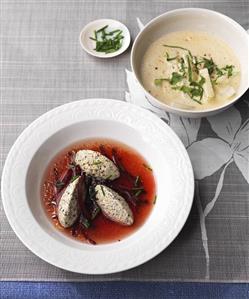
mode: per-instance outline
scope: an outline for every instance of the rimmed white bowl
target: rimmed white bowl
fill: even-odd
[[[91,22],[86,25],[82,30],[79,37],[80,44],[83,49],[84,50],[89,54],[96,57],[103,58],[110,58],[115,57],[123,53],[129,46],[131,40],[130,33],[127,27],[122,23],[116,20],[110,19],[99,19]],[[118,29],[122,30],[122,34],[124,37],[122,41],[122,45],[120,49],[115,52],[106,54],[102,52],[98,52],[94,50],[96,44],[95,41],[94,41],[89,38],[94,36],[94,30],[97,30],[107,25],[108,25],[108,30],[110,31]]]
[[[140,84],[151,104],[167,111],[186,117],[201,117],[213,115],[226,109],[236,102],[245,92],[249,86],[249,41],[247,32],[236,22],[232,19],[220,13],[210,10],[198,8],[186,8],[184,9],[178,9],[170,11],[159,16],[150,21],[138,35],[133,44],[131,55],[131,66],[136,78]],[[202,31],[213,35],[223,40],[232,48],[239,60],[241,71],[241,82],[236,97],[227,103],[219,107],[200,111],[196,110],[185,110],[173,107],[161,102],[150,94],[143,86],[140,72],[142,59],[148,47],[156,40],[165,34],[177,31],[187,31]]]
[[[75,272],[90,274],[106,274],[126,270],[141,264],[152,258],[168,246],[178,234],[186,221],[192,205],[194,186],[193,172],[188,155],[182,143],[172,130],[161,120],[150,112],[136,106],[115,100],[99,99],[91,99],[70,103],[56,108],[41,116],[25,129],[16,141],[9,153],[4,167],[1,186],[4,209],[10,224],[18,237],[31,251],[44,260],[58,267]],[[157,186],[157,201],[149,217],[143,226],[133,234],[120,242],[95,246],[79,242],[67,236],[56,229],[47,217],[41,203],[40,192],[42,177],[49,162],[61,149],[75,142],[92,137],[111,138],[122,142],[132,147],[141,153],[153,168]]]

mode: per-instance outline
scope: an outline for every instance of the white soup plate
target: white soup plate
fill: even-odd
[[[189,157],[181,141],[167,124],[150,112],[139,107],[116,100],[100,99],[78,101],[63,105],[44,114],[27,127],[18,138],[9,153],[4,168],[2,178],[2,195],[4,209],[10,224],[16,234],[25,245],[35,254],[49,263],[61,268],[75,272],[90,274],[104,274],[117,272],[129,269],[139,265],[149,260],[161,252],[171,243],[181,230],[189,214],[192,205],[194,189],[193,171]],[[42,178],[47,167],[52,158],[60,151],[71,144],[85,139],[98,138],[110,138],[124,143],[138,151],[148,162],[152,166],[157,188],[157,200],[150,215],[144,225],[130,236],[118,242],[96,246],[80,242],[64,234],[55,228],[47,216],[43,208],[40,194]]]

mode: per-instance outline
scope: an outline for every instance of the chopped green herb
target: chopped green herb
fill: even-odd
[[[136,190],[135,197],[137,197],[145,190],[138,190],[137,192]]]
[[[174,72],[173,71],[172,76],[169,82],[170,82],[171,85],[176,85],[176,84],[184,79],[183,75],[180,74],[176,72]]]
[[[99,214],[100,210],[101,209],[97,206],[93,211],[91,216],[91,220],[95,219],[98,214]]]
[[[177,59],[177,56],[173,57],[169,57],[169,55],[167,51],[166,53],[166,59],[167,61],[171,61]]]
[[[202,104],[201,101],[204,92],[203,87],[202,87],[205,82],[205,78],[203,77],[202,76],[199,82],[193,81],[190,84],[190,86],[182,85],[184,86],[174,87],[171,88],[182,91],[184,93],[188,94],[191,99],[196,102],[200,104]]]
[[[194,101],[202,105],[202,100],[204,93],[203,86],[205,82],[205,78],[201,76],[199,80],[199,71],[203,69],[207,69],[210,76],[213,84],[217,84],[217,80],[222,76],[227,76],[227,78],[231,77],[234,73],[234,65],[226,65],[225,67],[219,68],[217,64],[213,61],[212,57],[210,58],[193,56],[190,50],[179,46],[171,45],[162,45],[165,47],[184,50],[187,51],[186,59],[178,54],[177,56],[173,57],[169,56],[168,51],[166,54],[167,61],[177,59],[178,63],[178,72],[174,71],[171,75],[171,78],[159,78],[154,80],[155,86],[161,86],[164,81],[168,81],[171,85],[171,89],[178,90],[186,94]],[[206,54],[203,55],[206,56]]]
[[[153,204],[155,204],[157,200],[157,195],[155,195],[153,202]]]
[[[91,224],[88,219],[81,215],[80,219],[80,223],[87,229],[91,226]]]
[[[202,69],[203,68],[207,68],[209,72],[210,76],[215,69],[216,67],[216,65],[211,57],[210,59],[209,59],[205,57],[201,57],[199,61],[196,62],[196,65],[198,65],[198,67]]]
[[[94,161],[93,164],[94,165],[98,165],[102,163],[102,161],[96,160],[98,161]]]
[[[188,52],[191,58],[193,57],[192,53],[190,52],[191,51],[186,48],[178,46],[168,45],[164,45],[162,46],[172,48],[184,50]]]
[[[101,187],[102,194],[105,196],[105,194],[103,186],[101,184],[100,188]]]
[[[80,175],[76,175],[74,176],[73,176],[70,182],[70,183],[77,179],[79,176]]]
[[[97,32],[98,31],[94,30],[94,37],[97,42]]]
[[[105,30],[109,27],[108,26],[107,24],[106,26],[94,31],[94,37],[88,37],[92,40],[96,42],[95,50],[98,52],[103,52],[107,54],[110,53],[115,52],[121,48],[122,46],[122,41],[124,37],[122,34],[122,30],[119,29],[108,32]]]
[[[199,82],[197,83],[201,86],[203,86],[206,81],[206,80],[202,75],[201,78]]]
[[[223,68],[221,69],[227,72],[227,76],[228,78],[232,76],[233,74],[234,65],[227,65]]]
[[[151,171],[153,171],[152,168],[151,169],[148,165],[144,164],[142,165],[147,169]]]
[[[213,75],[215,72],[216,77],[214,80],[214,82],[216,82],[218,78],[219,78],[225,74],[226,73],[228,78],[232,76],[233,74],[234,65],[226,65],[225,67],[221,68],[218,67],[214,62],[212,58],[208,59],[204,57],[201,58],[203,59],[199,61],[198,64],[203,64],[203,68],[207,68],[209,73],[209,75]]]
[[[163,81],[167,81],[170,79],[164,78],[159,78],[161,79],[156,79],[154,80],[154,84],[157,86],[161,86]]]
[[[172,86],[173,89],[181,91],[186,94],[188,94],[191,99],[196,102],[200,104],[202,104],[200,100],[196,99],[197,95],[199,97],[201,97],[201,92],[197,91],[196,89],[189,86],[183,85],[184,86],[175,87],[173,88]]]
[[[180,61],[180,66],[179,71],[183,73],[183,77],[185,74],[185,70],[186,68],[185,63],[183,58],[181,58]]]
[[[114,38],[115,39],[120,39],[121,37],[122,31],[120,29],[118,33]]]
[[[221,77],[224,73],[223,72],[223,71],[216,66],[216,72],[217,76]]]
[[[218,84],[217,81],[218,79],[224,75],[223,71],[221,69],[217,68],[216,72],[216,76],[212,81],[213,84]]]
[[[192,58],[192,62],[195,66],[196,64],[197,66],[198,62],[197,56],[193,56]]]
[[[112,175],[110,175],[105,179],[108,180],[113,177],[112,176]]]
[[[122,32],[120,29],[115,29],[117,30],[114,30],[108,33],[105,34],[108,35],[114,35],[112,34],[119,32],[117,33]]]
[[[136,176],[134,184],[135,187],[137,187],[140,181],[140,176]]]
[[[101,28],[96,31],[97,33],[105,31],[105,30],[108,26],[109,25],[105,25],[105,26]]]
[[[193,72],[196,72],[198,74],[199,73],[198,64],[198,60],[197,56],[193,56],[192,59]]]
[[[60,188],[64,186],[65,185],[62,181],[58,180],[58,182],[57,180],[55,184],[56,188]]]
[[[187,59],[188,69],[188,79],[191,83],[192,81],[192,70],[191,63],[189,55],[187,55]]]

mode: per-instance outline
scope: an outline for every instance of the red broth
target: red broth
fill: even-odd
[[[106,139],[89,139],[72,145],[58,153],[55,157],[49,164],[43,179],[41,195],[45,211],[57,229],[74,238],[80,241],[100,244],[120,241],[134,232],[146,221],[154,205],[156,196],[156,187],[153,172],[147,162],[138,152],[127,146],[117,141]],[[118,157],[124,167],[131,175],[135,177],[139,176],[143,185],[145,192],[138,196],[140,203],[134,206],[131,202],[127,201],[133,212],[134,218],[134,223],[130,226],[124,226],[109,220],[100,212],[91,224],[90,228],[82,230],[78,230],[74,227],[70,228],[63,228],[55,215],[56,211],[56,206],[51,204],[54,199],[54,186],[60,175],[69,167],[72,152],[84,149],[89,149],[99,151],[101,146],[104,146],[105,154],[108,158],[111,158],[113,149],[115,149]],[[126,185],[131,183],[129,178],[125,174],[121,174],[120,178],[113,181],[113,186],[118,185]]]

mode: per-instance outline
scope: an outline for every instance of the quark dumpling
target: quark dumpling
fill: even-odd
[[[120,175],[119,171],[116,165],[109,159],[103,155],[98,152],[91,150],[81,150],[76,153],[75,159],[75,163],[79,165],[86,175],[94,176],[95,177],[106,180],[106,179],[111,180],[117,179]]]
[[[113,221],[127,226],[132,225],[134,221],[133,214],[127,203],[124,198],[110,188],[106,186],[102,185],[98,185],[95,187],[96,195],[96,201],[103,213],[106,217]]]
[[[78,194],[78,185],[80,181],[80,177],[76,179],[67,186],[62,195],[59,202],[57,214],[58,215],[58,219],[61,225],[66,228],[70,227],[74,224],[78,217],[80,213],[79,201]]]

